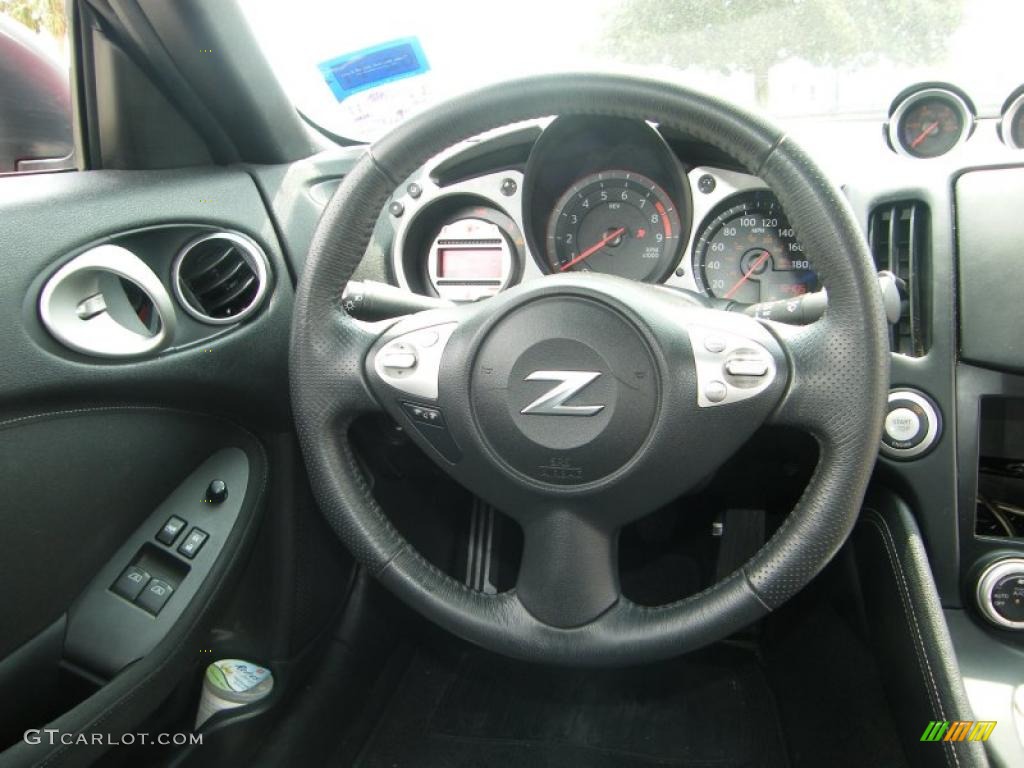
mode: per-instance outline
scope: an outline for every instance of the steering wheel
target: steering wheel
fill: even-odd
[[[300,441],[318,504],[338,536],[385,587],[436,623],[486,648],[520,658],[568,664],[620,665],[673,656],[722,638],[777,608],[809,582],[842,546],[856,519],[877,453],[888,387],[888,342],[877,282],[865,240],[843,196],[794,142],[769,123],[717,99],[665,82],[615,75],[558,75],[523,79],[477,91],[428,110],[374,143],[345,178],[321,217],[296,294],[290,356],[291,398]],[[783,325],[695,305],[673,290],[612,277],[577,273],[532,281],[480,302],[374,324],[354,320],[341,309],[341,293],[362,258],[383,205],[399,184],[426,161],[457,142],[514,122],[555,115],[612,115],[656,122],[719,148],[766,182],[778,197],[829,294],[826,315],[809,326]],[[704,591],[669,605],[643,608],[622,596],[616,569],[619,529],[696,486],[765,423],[801,427],[819,442],[819,462],[799,503],[750,562]],[[523,529],[523,553],[515,589],[494,595],[471,590],[429,563],[394,529],[377,504],[349,443],[348,427],[359,414],[382,410],[390,414],[447,474],[516,520]]]

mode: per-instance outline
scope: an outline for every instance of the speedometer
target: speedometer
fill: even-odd
[[[549,267],[553,272],[580,271],[596,271],[653,283],[663,278],[679,259],[681,225],[678,211],[667,192],[651,179],[635,172],[612,170],[586,176],[567,190],[556,204],[547,229],[547,254]]]
[[[775,196],[768,192],[757,192],[730,198],[712,212],[694,247],[694,276],[698,286],[703,292],[712,297],[748,304],[796,297],[819,289],[819,280]]]

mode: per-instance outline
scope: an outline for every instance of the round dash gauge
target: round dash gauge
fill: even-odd
[[[552,272],[593,271],[641,281],[656,282],[664,278],[679,260],[681,245],[681,223],[678,209],[666,191],[650,178],[635,172],[612,170],[586,176],[568,189],[556,203],[548,224],[546,248],[548,264]]]

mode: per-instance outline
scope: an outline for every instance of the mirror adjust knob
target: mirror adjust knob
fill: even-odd
[[[228,496],[228,488],[225,482],[216,478],[209,485],[206,491],[203,501],[210,504],[220,504],[226,500]]]

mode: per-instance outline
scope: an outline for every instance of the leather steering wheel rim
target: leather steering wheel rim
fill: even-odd
[[[767,614],[803,588],[834,556],[854,526],[877,454],[888,387],[888,336],[873,264],[861,231],[844,197],[800,148],[777,127],[730,104],[674,84],[626,76],[578,74],[527,78],[479,90],[423,112],[371,146],[339,187],[320,220],[296,293],[289,367],[294,418],[313,489],[327,522],[370,573],[405,602],[452,632],[496,652],[527,659],[568,664],[619,665],[670,657],[718,640]],[[770,418],[776,423],[793,424],[812,434],[819,443],[819,463],[800,501],[764,547],[745,566],[699,594],[656,608],[639,606],[622,597],[595,618],[577,627],[552,626],[525,609],[514,591],[488,595],[468,589],[429,563],[395,530],[374,499],[347,437],[348,427],[359,414],[381,409],[367,381],[366,354],[391,323],[371,325],[353,320],[340,308],[343,289],[362,259],[383,206],[399,184],[432,157],[460,141],[512,123],[555,115],[608,115],[645,120],[683,132],[730,155],[774,191],[829,294],[826,316],[805,328],[763,323],[778,340],[788,362],[788,379]]]

